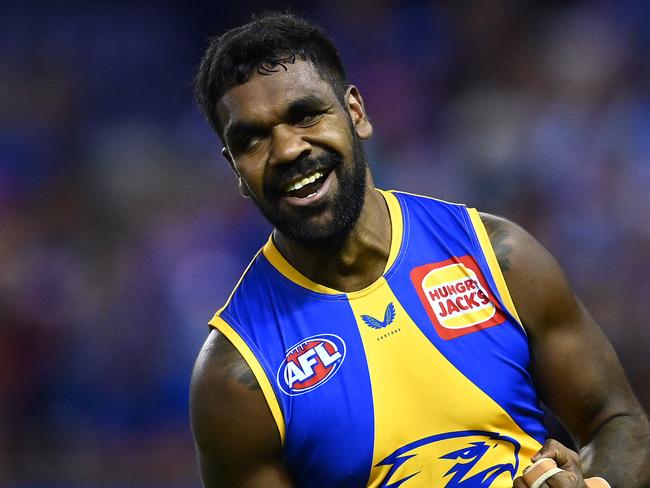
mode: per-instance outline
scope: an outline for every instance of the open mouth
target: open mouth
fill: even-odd
[[[285,189],[285,195],[291,197],[303,199],[316,194],[322,186],[330,172],[331,171],[316,171],[305,176],[289,184]]]

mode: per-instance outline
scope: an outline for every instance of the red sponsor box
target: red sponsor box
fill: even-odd
[[[412,282],[431,321],[439,335],[444,339],[448,340],[504,323],[506,317],[498,301],[492,293],[480,268],[472,256],[466,255],[439,262],[426,264],[413,269],[410,274]]]

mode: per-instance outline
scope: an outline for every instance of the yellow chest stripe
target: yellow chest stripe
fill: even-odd
[[[540,447],[539,443],[520,429],[505,410],[467,378],[437,350],[406,312],[385,280],[372,294],[350,301],[360,332],[366,353],[373,393],[375,428],[373,464],[368,486],[373,487],[380,485],[390,470],[390,466],[376,466],[380,461],[400,447],[429,436],[456,431],[477,430],[494,432],[517,439],[522,446],[518,457],[525,463]],[[465,437],[424,447],[391,475],[390,481],[395,482],[414,473],[419,473],[402,486],[440,486],[453,462],[439,457],[469,441]],[[505,473],[490,486],[495,487],[512,487],[512,475]],[[501,462],[511,461],[512,452],[497,453],[496,447],[488,453],[502,456]],[[385,320],[388,303],[394,307],[394,319]],[[363,318],[363,314],[378,319],[372,327]]]

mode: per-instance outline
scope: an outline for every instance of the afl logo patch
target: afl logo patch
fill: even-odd
[[[321,386],[329,380],[339,369],[344,361],[346,349],[344,341],[338,336],[331,334],[322,334],[304,339],[287,350],[285,359],[280,366],[277,372],[276,378],[279,388],[286,394],[292,396],[304,394]]]
[[[479,267],[471,256],[467,255],[440,262],[428,264],[415,268],[411,271],[411,279],[432,323],[441,337],[447,340],[503,323],[506,318],[497,301],[492,294]]]

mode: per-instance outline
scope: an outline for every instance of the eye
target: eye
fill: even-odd
[[[251,135],[253,136],[248,136],[241,139],[237,142],[237,150],[242,151],[248,152],[254,150],[262,140],[262,137],[258,135]]]
[[[323,113],[319,111],[313,111],[305,114],[296,124],[301,127],[308,127],[313,125],[317,123],[322,117]]]

